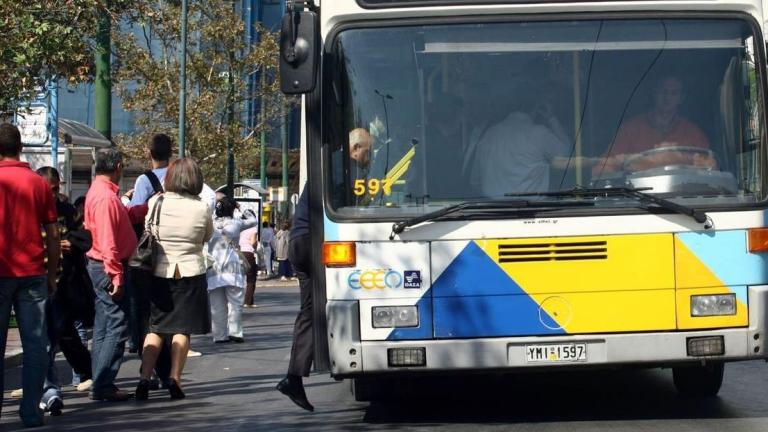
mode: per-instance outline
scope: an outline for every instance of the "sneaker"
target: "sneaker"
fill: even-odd
[[[291,277],[290,280],[293,281],[298,281],[298,278],[294,276],[295,277]]]
[[[280,281],[288,281],[288,278],[284,276],[283,275],[280,279]]]
[[[236,343],[244,343],[244,338],[242,337],[233,336],[229,336],[229,340]]]
[[[91,379],[87,379],[89,380],[84,381],[77,385],[76,390],[80,392],[86,392],[90,390],[92,386],[93,382],[93,380]]]
[[[23,389],[16,389],[12,391],[11,390],[10,397],[15,399],[19,399],[23,397]]]
[[[64,405],[62,398],[58,396],[52,396],[47,403],[40,402],[40,407],[44,412],[48,412],[52,416],[61,416]]]
[[[187,357],[198,357],[202,356],[202,353],[197,351],[191,350],[192,349],[188,350]]]

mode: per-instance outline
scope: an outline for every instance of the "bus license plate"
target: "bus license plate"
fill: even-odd
[[[542,362],[543,363],[566,362],[578,362],[587,360],[587,343],[572,343],[570,344],[527,345],[526,346],[526,361],[530,363]]]

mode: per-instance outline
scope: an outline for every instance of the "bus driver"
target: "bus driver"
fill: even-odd
[[[708,150],[710,146],[707,138],[700,128],[682,116],[679,111],[684,99],[683,83],[673,76],[664,76],[655,84],[653,92],[653,108],[650,112],[637,116],[622,124],[619,129],[613,144],[593,168],[593,176],[598,179],[602,174],[622,171],[625,163],[630,155],[637,154],[656,148],[677,147],[691,147]],[[669,151],[648,155],[633,161],[629,167],[633,172],[666,165],[682,164],[712,168],[716,167],[716,162],[709,154],[675,151]]]

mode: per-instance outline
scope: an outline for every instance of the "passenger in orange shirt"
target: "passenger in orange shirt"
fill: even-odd
[[[714,169],[716,162],[713,157],[705,152],[677,151],[662,151],[632,160],[624,166],[629,157],[656,148],[679,147],[691,147],[709,151],[710,146],[707,138],[700,128],[679,114],[679,109],[684,100],[683,86],[680,80],[674,77],[663,77],[656,85],[653,96],[654,105],[652,111],[633,118],[621,125],[612,147],[593,168],[593,176],[598,177],[602,174],[617,172],[626,169],[633,172],[668,165],[691,165]]]

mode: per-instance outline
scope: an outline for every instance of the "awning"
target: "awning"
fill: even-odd
[[[68,145],[83,146],[99,148],[108,148],[112,146],[112,143],[96,130],[82,123],[77,121],[59,118],[58,121],[58,126],[61,143]]]

